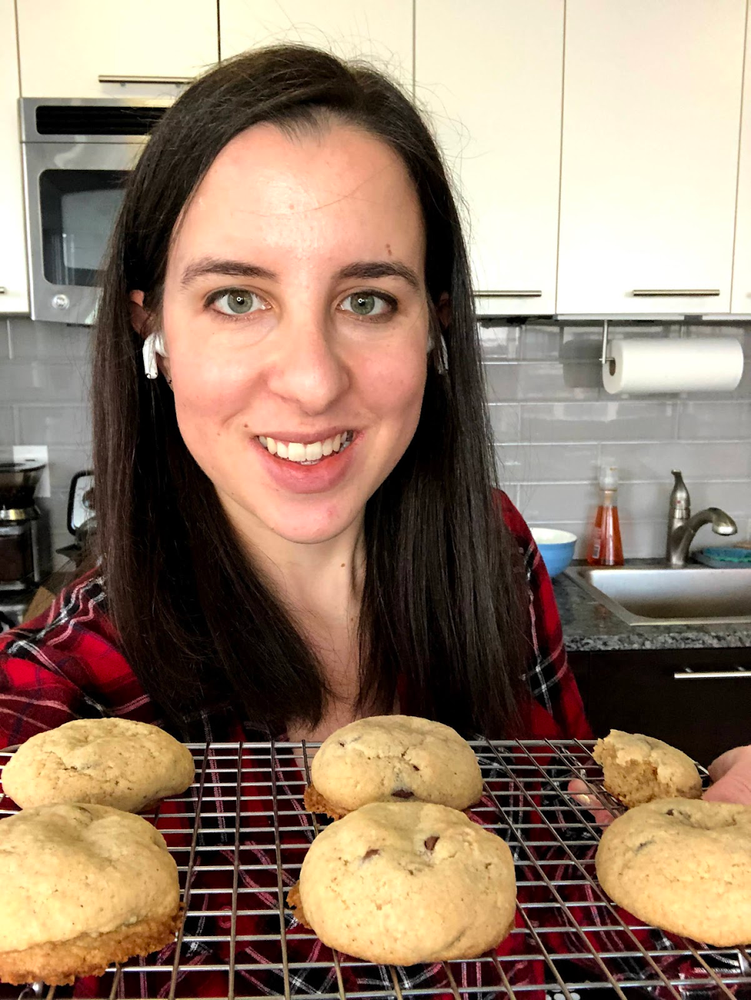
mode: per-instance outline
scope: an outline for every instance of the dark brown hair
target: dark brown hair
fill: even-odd
[[[324,713],[328,692],[319,663],[282,604],[242,552],[211,483],[189,453],[178,430],[172,394],[164,379],[146,380],[141,361],[142,340],[129,321],[129,292],[143,289],[147,307],[158,315],[171,237],[181,212],[222,147],[247,128],[268,121],[291,135],[322,128],[331,119],[359,127],[388,144],[403,160],[419,196],[426,233],[426,284],[432,313],[442,291],[450,294],[451,320],[444,332],[448,361],[446,375],[430,363],[419,426],[401,461],[366,504],[366,566],[360,625],[360,705],[371,711],[391,711],[400,675],[410,696],[403,710],[447,722],[462,731],[501,735],[512,719],[527,654],[520,600],[524,583],[516,544],[504,526],[493,493],[494,471],[467,257],[456,207],[436,143],[418,111],[396,85],[371,66],[344,62],[318,49],[288,44],[249,52],[227,61],[196,81],[163,116],[130,178],[112,241],[98,323],[93,374],[94,442],[99,536],[110,612],[132,669],[178,731],[193,731],[204,715],[235,707],[252,728],[274,732],[294,718],[316,724]]]

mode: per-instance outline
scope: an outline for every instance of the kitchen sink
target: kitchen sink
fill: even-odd
[[[608,567],[573,566],[565,573],[593,597],[624,621],[634,625],[729,623],[751,622],[751,568],[729,568],[715,569],[701,566],[671,567],[642,567],[638,566]]]

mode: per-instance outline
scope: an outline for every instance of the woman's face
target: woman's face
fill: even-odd
[[[226,512],[242,534],[254,538],[265,529],[296,543],[332,539],[358,519],[367,501],[403,455],[417,427],[426,378],[428,339],[428,313],[424,274],[425,241],[419,201],[403,162],[382,141],[345,125],[333,125],[321,134],[290,140],[274,127],[263,123],[239,135],[218,155],[183,215],[170,252],[164,290],[163,327],[179,428],[188,448],[215,487]]]

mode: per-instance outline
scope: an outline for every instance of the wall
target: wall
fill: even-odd
[[[739,532],[733,539],[748,538],[751,531],[751,328],[739,326],[675,325],[647,323],[611,324],[611,335],[668,337],[737,335],[743,343],[746,357],[743,380],[733,393],[689,393],[648,396],[610,396],[600,384],[601,325],[515,325],[481,322],[491,416],[498,460],[499,478],[530,524],[565,528],[580,536],[576,555],[582,556],[586,533],[597,499],[597,474],[600,463],[617,464],[620,473],[619,508],[625,557],[664,555],[669,496],[673,483],[670,469],[681,469],[690,493],[693,512],[708,506],[722,507],[737,521]],[[722,543],[707,526],[697,535],[697,547]]]
[[[636,324],[611,325],[612,333],[658,336],[736,335],[742,340],[748,361],[741,386],[733,393],[611,397],[599,385],[600,330],[596,325],[510,324],[505,321],[481,321],[489,401],[501,482],[531,524],[564,527],[580,536],[579,555],[596,495],[597,468],[601,462],[618,464],[622,481],[618,499],[626,556],[663,555],[671,468],[682,468],[695,511],[710,505],[723,507],[738,522],[739,538],[751,534],[751,327]],[[0,445],[6,453],[12,444],[48,444],[50,456],[51,502],[55,548],[70,542],[65,523],[67,492],[72,475],[90,464],[88,328],[0,318]],[[706,546],[719,540],[705,527],[696,542]]]

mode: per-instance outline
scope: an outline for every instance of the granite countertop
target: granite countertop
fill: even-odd
[[[553,586],[563,629],[564,640],[568,651],[602,651],[606,650],[730,648],[751,647],[751,622],[738,624],[668,625],[630,625],[623,621],[566,575],[562,573],[554,579]],[[648,560],[628,560],[627,565],[646,565]]]

